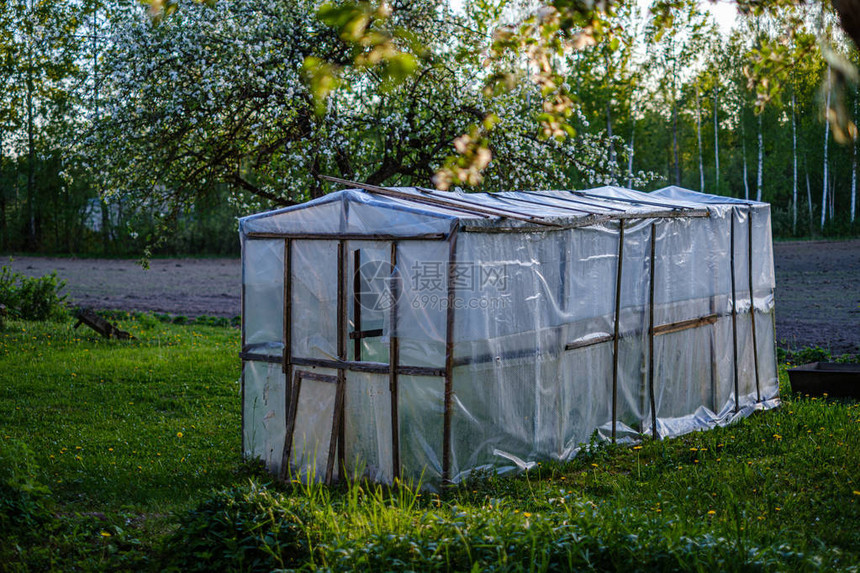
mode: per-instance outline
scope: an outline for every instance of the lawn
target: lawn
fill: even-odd
[[[119,317],[119,326],[135,334],[135,341],[108,341],[70,323],[6,322],[0,342],[0,570],[276,569],[536,571],[582,569],[675,570],[843,570],[860,567],[860,408],[856,402],[794,396],[788,391],[782,364],[783,406],[728,427],[634,447],[596,445],[569,464],[546,462],[524,476],[504,477],[483,476],[439,495],[405,487],[387,488],[357,483],[335,487],[275,484],[254,465],[240,461],[238,330],[228,327],[168,324],[148,315]]]

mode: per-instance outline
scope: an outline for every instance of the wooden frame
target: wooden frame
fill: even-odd
[[[443,431],[442,472],[442,486],[451,484],[451,437],[453,394],[454,342],[455,331],[454,326],[455,288],[454,284],[457,259],[456,255],[458,231],[459,227],[455,226],[452,230],[449,242],[447,277],[446,340],[445,363],[444,408]]]
[[[624,236],[624,221],[619,221],[619,237],[617,257],[616,281],[614,315],[614,329],[612,337],[613,343],[612,388],[612,422],[611,439],[614,444],[616,440],[617,412],[617,391],[620,317],[621,301],[623,258]]]
[[[337,384],[332,424],[332,431],[327,462],[326,483],[331,483],[330,467],[333,463],[334,455],[333,449],[336,445],[335,438],[339,430],[338,423],[341,417],[343,405],[343,385],[338,377],[326,375],[311,371],[295,370],[292,381],[291,390],[290,406],[286,420],[286,429],[283,454],[279,478],[284,482],[288,476],[289,462],[291,456],[301,388],[304,379]],[[337,401],[340,396],[340,403]]]
[[[393,303],[390,313],[389,356],[389,376],[390,410],[392,438],[392,480],[400,480],[400,447],[399,424],[399,383],[398,379],[399,359],[398,316],[398,302],[400,294],[400,283],[397,271],[397,259],[398,245],[396,241],[392,241],[390,251],[390,262],[391,270],[390,285]]]
[[[732,206],[731,211],[730,242],[731,288],[732,306],[732,325],[733,347],[733,364],[734,372],[733,377],[734,385],[735,403],[734,412],[739,413],[739,374],[738,351],[737,314],[737,300],[736,287],[735,264],[735,219],[736,209]]]
[[[655,337],[715,324],[723,314],[717,314],[713,299],[708,315],[661,325],[655,325],[655,302],[657,225],[660,219],[710,217],[708,209],[689,209],[657,203],[587,194],[572,194],[583,199],[556,198],[586,207],[590,198],[651,205],[671,209],[646,213],[627,213],[610,206],[599,206],[614,213],[595,213],[561,225],[509,209],[475,205],[464,198],[440,198],[436,192],[424,191],[419,195],[371,186],[360,186],[376,193],[470,213],[482,218],[501,217],[527,223],[516,227],[478,227],[455,220],[449,233],[429,233],[404,237],[387,234],[249,233],[245,237],[256,240],[275,239],[284,241],[284,349],[281,357],[251,352],[252,347],[246,347],[244,320],[242,327],[243,350],[240,354],[243,360],[280,363],[285,376],[286,434],[280,476],[284,480],[289,467],[302,380],[316,380],[336,384],[331,436],[325,474],[326,483],[333,482],[335,458],[344,476],[346,371],[387,374],[389,382],[391,416],[393,479],[400,480],[399,375],[410,375],[444,378],[442,445],[442,482],[444,487],[452,483],[452,438],[454,407],[453,371],[458,366],[492,360],[498,357],[455,358],[455,280],[457,260],[457,240],[459,232],[547,232],[602,224],[617,220],[619,228],[613,326],[612,333],[566,344],[560,351],[576,350],[612,341],[612,439],[615,443],[618,421],[619,345],[622,338],[642,331],[622,333],[620,324],[626,220],[650,220],[650,255],[647,330],[648,337],[646,387],[640,386],[643,412],[646,398],[650,402],[651,434],[658,440],[655,381]],[[448,242],[445,368],[401,366],[398,330],[399,311],[398,302],[402,287],[397,269],[399,241],[444,240]],[[300,357],[292,355],[292,245],[294,240],[324,240],[337,242],[337,356],[335,360]],[[362,330],[360,282],[361,248],[353,251],[354,274],[352,283],[348,282],[349,259],[346,242],[351,240],[390,242],[391,285],[394,302],[390,312],[390,338],[388,364],[362,361],[362,338],[383,335],[383,328]],[[730,235],[735,408],[738,412],[739,382],[736,279],[735,274],[735,224],[736,208],[732,206]],[[755,356],[757,400],[761,400],[757,351],[752,253],[752,211],[750,207],[748,220],[749,278],[753,345]],[[353,287],[354,329],[349,331],[348,284]],[[335,376],[295,368],[304,366],[335,369]],[[588,213],[585,208],[556,206],[563,210]],[[243,371],[242,397],[243,441],[244,449],[244,375]],[[354,360],[348,359],[348,344],[352,339]],[[515,351],[510,354],[530,355],[532,351]],[[244,315],[245,295],[243,282],[242,306]],[[533,203],[527,199],[515,198],[522,203]]]
[[[760,378],[757,346],[756,323],[756,314],[754,290],[753,267],[753,231],[752,220],[753,208],[749,205],[747,222],[748,228],[748,270],[751,324],[751,328],[754,364],[756,388],[756,401],[761,403]]]
[[[650,253],[649,302],[648,355],[648,390],[651,413],[652,431],[652,438],[658,439],[654,374],[654,338],[655,334],[654,317],[656,262],[655,251],[656,253],[656,223],[651,223]]]

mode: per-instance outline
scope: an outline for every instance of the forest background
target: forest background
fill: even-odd
[[[355,66],[355,53],[343,31],[320,15],[318,3],[304,0],[238,0],[170,4],[181,9],[155,21],[138,2],[90,0],[8,0],[0,5],[0,252],[117,256],[151,254],[238,255],[236,217],[306,200],[334,190],[317,176],[330,175],[377,184],[431,186],[440,169],[473,138],[485,137],[489,160],[480,177],[461,185],[467,192],[546,188],[583,189],[612,183],[648,191],[668,185],[772,203],[775,238],[857,236],[857,132],[831,129],[824,112],[855,116],[858,105],[857,84],[833,81],[832,64],[839,59],[858,64],[858,53],[823,5],[807,4],[801,25],[788,37],[779,10],[740,16],[733,27],[718,26],[704,4],[691,0],[672,3],[669,28],[636,2],[618,2],[608,19],[613,40],[578,46],[554,63],[573,99],[566,138],[540,133],[542,91],[526,80],[495,91],[486,89],[500,62],[487,63],[497,28],[516,24],[530,9],[529,2],[474,0],[450,4],[423,0],[393,2],[387,24],[409,30],[396,39],[417,56],[407,62],[390,59],[385,66]],[[793,47],[770,58],[784,78],[779,91],[766,98],[751,79],[770,45]],[[309,62],[318,67],[351,64],[320,101]],[[527,75],[528,63],[509,53],[504,65]],[[475,124],[492,128],[476,135]]]

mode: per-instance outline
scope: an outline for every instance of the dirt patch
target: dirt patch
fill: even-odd
[[[833,353],[860,353],[860,240],[847,241],[775,242],[774,249],[776,284],[776,320],[777,340],[780,346],[794,348],[817,345],[828,349]]]
[[[40,276],[56,270],[58,277],[67,281],[66,291],[72,304],[97,309],[134,310],[167,313],[189,316],[209,315],[213,316],[234,317],[240,314],[241,265],[239,259],[156,259],[151,261],[149,270],[145,270],[135,261],[128,260],[33,257],[23,256],[14,258],[11,266],[15,271],[34,276]]]
[[[139,310],[195,316],[202,315],[233,317],[240,313],[241,268],[239,259],[160,259],[152,261],[150,270],[145,271],[134,261],[121,260],[19,257],[11,264],[14,270],[36,277],[55,271],[68,282],[67,291],[73,304],[101,309]],[[860,353],[860,240],[831,242],[779,242],[774,245],[776,281],[776,326],[778,343],[784,347],[822,346],[834,353]]]

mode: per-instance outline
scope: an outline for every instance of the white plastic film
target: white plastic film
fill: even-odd
[[[348,472],[355,477],[366,477],[374,482],[391,483],[393,479],[393,458],[391,412],[391,398],[388,375],[353,372],[348,372],[346,376],[345,409],[345,451],[344,462]]]
[[[296,357],[333,360],[337,358],[337,284],[338,280],[337,257],[338,241],[320,240],[294,240],[292,244],[292,303],[291,307],[292,321],[292,354]]]
[[[245,457],[262,459],[268,470],[274,473],[280,471],[286,428],[286,412],[285,381],[280,365],[261,362],[246,362],[244,366],[243,378],[245,398],[244,405],[244,431]]]
[[[309,379],[302,379],[299,396],[290,459],[290,465],[293,472],[304,480],[320,481],[324,479],[328,461],[337,384]]]
[[[283,330],[284,240],[246,240],[243,245],[244,309],[245,344],[250,345],[261,345],[255,352],[280,354],[282,352]]]
[[[439,377],[399,376],[399,419],[402,474],[405,480],[412,480],[431,485],[438,484],[442,473],[444,405],[444,380]]]

